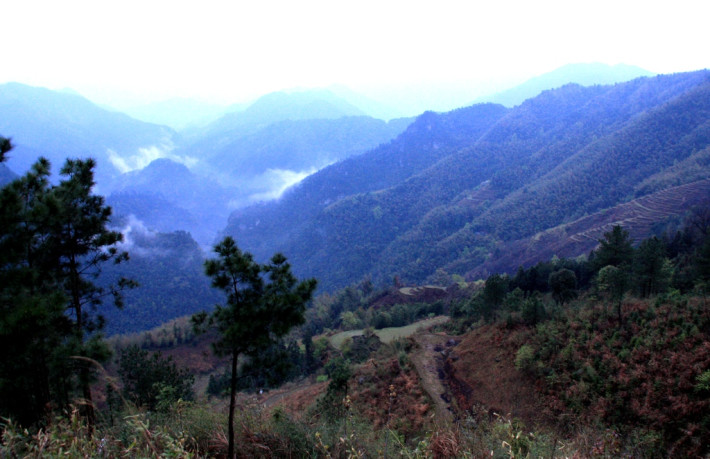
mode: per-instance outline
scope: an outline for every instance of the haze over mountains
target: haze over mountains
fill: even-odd
[[[187,131],[184,137],[169,127],[138,121],[124,114],[98,107],[80,96],[66,91],[60,92],[13,83],[0,86],[0,132],[11,137],[16,146],[0,177],[11,177],[10,171],[24,173],[39,156],[48,157],[57,172],[67,157],[93,157],[97,159],[97,191],[105,195],[117,211],[134,214],[151,228],[161,230],[188,230],[204,248],[209,246],[225,223],[230,210],[263,199],[274,199],[287,186],[330,163],[365,151],[392,138],[406,127],[407,120],[386,122],[366,116],[363,112],[327,91],[268,94],[243,111],[227,113],[199,131]]]
[[[526,100],[536,96],[546,89],[558,88],[570,83],[575,83],[583,86],[606,85],[629,81],[635,78],[645,76],[653,76],[651,72],[638,67],[621,64],[610,66],[594,63],[586,64],[569,64],[553,71],[530,79],[518,86],[501,92],[477,98],[473,103],[482,103],[489,102],[501,104],[507,107],[512,107],[520,104]]]
[[[132,238],[139,281],[178,292],[171,282],[194,284],[202,271],[199,247],[205,252],[219,235],[233,234],[240,246],[263,260],[283,250],[299,276],[316,276],[324,290],[336,289],[370,276],[377,283],[389,283],[394,275],[409,283],[424,283],[438,273],[477,276],[516,269],[517,263],[550,256],[547,233],[573,238],[618,220],[593,217],[609,209],[606,215],[625,215],[624,205],[633,202],[650,210],[633,221],[643,221],[636,234],[643,238],[654,226],[707,196],[710,86],[708,72],[646,77],[650,73],[632,66],[570,65],[487,99],[498,103],[477,104],[444,113],[425,112],[414,118],[397,118],[403,110],[342,89],[271,93],[244,107],[218,107],[185,100],[154,104],[131,113],[155,124],[99,107],[78,95],[13,84],[0,85],[0,135],[11,137],[16,147],[0,174],[0,184],[25,171],[40,154],[49,158],[57,170],[66,157],[94,157],[98,159],[97,190],[114,209],[116,225],[141,236]],[[202,303],[184,307],[178,294],[162,296],[156,317],[142,320],[152,324],[211,305]],[[161,240],[161,266],[169,266],[174,275],[161,277],[146,267],[156,254],[146,249]],[[555,254],[572,257],[587,252],[596,243],[594,237],[586,237]],[[127,305],[127,316],[156,300],[136,294]],[[127,321],[120,321],[120,331],[137,329]]]

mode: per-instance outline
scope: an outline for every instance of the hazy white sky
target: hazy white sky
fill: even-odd
[[[627,63],[661,74],[710,67],[707,27],[710,0],[639,1],[612,0],[578,1],[517,0],[419,1],[358,0],[344,1],[291,0],[181,1],[134,0],[48,1],[18,0],[4,3],[0,31],[0,82],[14,81],[56,89],[70,87],[98,101],[109,102],[117,95],[136,95],[147,101],[180,96],[227,103],[243,101],[271,91],[299,87],[322,87],[338,83],[362,92],[387,87],[399,88],[427,83],[457,86],[470,85],[473,93],[518,82],[572,62]]]

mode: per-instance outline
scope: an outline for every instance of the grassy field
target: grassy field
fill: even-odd
[[[406,326],[398,327],[391,327],[375,330],[375,334],[379,337],[382,342],[388,343],[398,338],[412,336],[417,330],[448,322],[449,316],[436,316],[431,318],[416,322]],[[338,333],[331,336],[330,341],[335,348],[340,349],[344,341],[348,338],[364,334],[361,328],[360,330],[352,330]]]

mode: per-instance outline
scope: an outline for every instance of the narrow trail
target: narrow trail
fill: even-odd
[[[434,403],[436,419],[442,422],[452,422],[454,418],[450,403],[451,397],[443,382],[444,350],[451,349],[452,336],[423,331],[412,336],[419,348],[409,356],[420,377],[422,386]]]

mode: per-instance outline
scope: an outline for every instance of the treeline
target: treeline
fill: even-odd
[[[699,289],[707,289],[710,249],[710,207],[695,209],[688,218],[682,228],[643,240],[635,248],[627,230],[619,226],[604,234],[598,249],[592,251],[589,256],[575,259],[555,259],[539,263],[528,268],[519,267],[514,276],[496,274],[489,277],[482,288],[468,301],[458,303],[450,310],[453,317],[465,318],[470,323],[483,319],[489,321],[504,317],[509,320],[522,314],[527,317],[526,323],[533,324],[539,320],[529,317],[546,317],[545,307],[541,303],[541,295],[549,294],[557,306],[561,306],[584,292],[607,298],[618,306],[626,293],[631,293],[641,299],[674,291],[683,294]],[[537,312],[532,316],[528,309],[534,307]]]
[[[361,329],[370,327],[376,329],[391,327],[400,327],[430,316],[448,313],[448,301],[444,289],[440,289],[440,299],[431,301],[415,296],[408,297],[400,293],[398,286],[375,289],[369,278],[359,283],[351,285],[332,294],[324,293],[315,298],[306,312],[307,328],[315,335],[335,330],[350,330]]]

